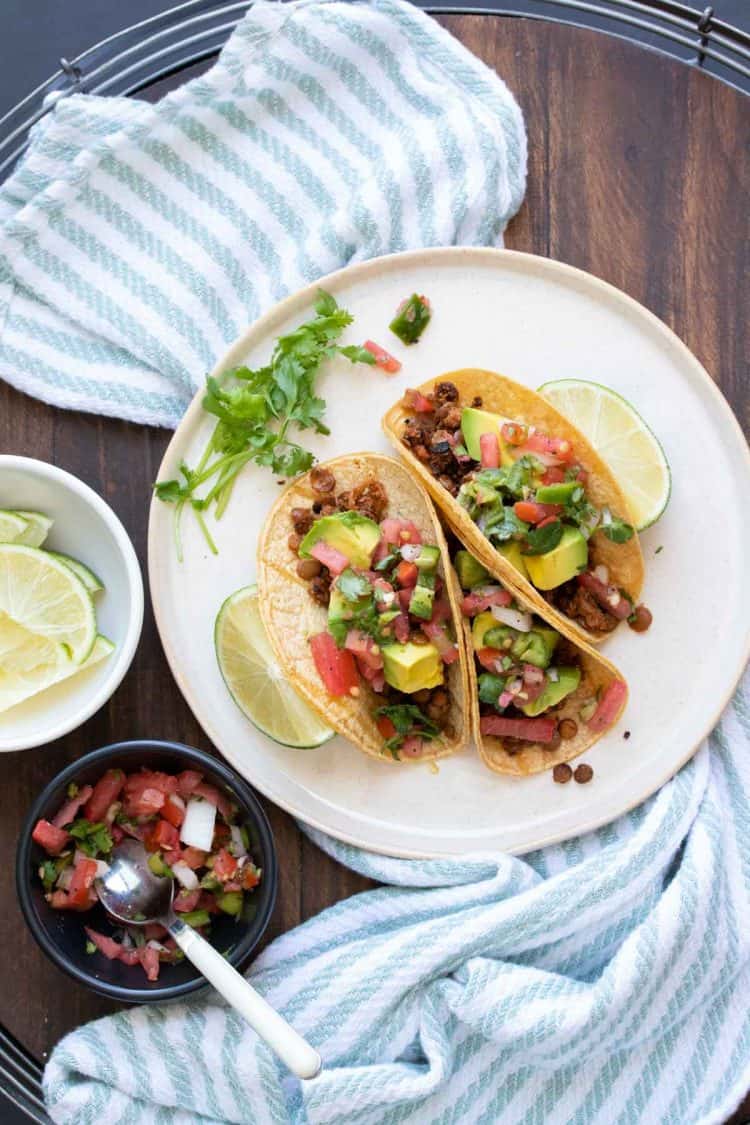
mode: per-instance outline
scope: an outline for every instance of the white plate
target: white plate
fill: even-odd
[[[750,478],[748,449],[730,409],[700,364],[659,320],[624,294],[587,274],[550,260],[508,251],[453,248],[413,252],[356,265],[323,281],[355,318],[346,340],[376,339],[404,361],[402,373],[391,379],[378,370],[334,361],[320,380],[332,436],[305,440],[322,459],[355,450],[389,450],[378,420],[405,387],[458,367],[475,366],[497,370],[534,388],[551,379],[589,378],[616,389],[637,407],[662,441],[673,472],[672,500],[662,520],[642,536],[647,567],[644,600],[654,613],[654,624],[645,636],[621,628],[604,650],[627,676],[632,696],[622,721],[585,756],[596,772],[592,784],[557,786],[548,773],[521,781],[499,777],[484,769],[473,750],[441,763],[437,775],[425,767],[395,768],[370,760],[339,738],[313,752],[285,750],[260,735],[230,701],[216,665],[212,640],[214,617],[226,595],[255,578],[255,541],[267,510],[280,487],[266,470],[252,467],[241,475],[224,519],[212,527],[221,554],[210,555],[189,512],[184,520],[185,563],[175,558],[170,507],[154,500],[150,517],[149,562],[152,597],[162,641],[177,682],[202,727],[234,767],[276,803],[303,820],[339,838],[376,851],[402,856],[453,854],[489,848],[520,852],[576,835],[611,820],[651,794],[687,760],[716,721],[737,682],[750,648],[750,522],[745,517]],[[264,363],[277,336],[311,315],[314,286],[283,301],[249,329],[217,366],[216,373],[241,362]],[[196,397],[167,451],[159,477],[173,476],[182,457],[195,464],[213,426]],[[434,319],[417,347],[402,348],[386,327],[399,301],[414,290],[430,296]]]

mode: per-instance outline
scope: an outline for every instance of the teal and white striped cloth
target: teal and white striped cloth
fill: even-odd
[[[252,981],[320,1050],[326,1067],[316,1080],[301,1084],[291,1079],[240,1019],[214,1000],[124,1012],[74,1031],[55,1049],[45,1072],[45,1091],[52,1118],[67,1125],[187,1125],[223,1122],[283,1125],[721,1125],[750,1086],[750,675],[746,678],[717,729],[692,761],[649,802],[605,829],[521,859],[496,854],[437,861],[404,861],[372,856],[311,833],[320,847],[360,872],[390,884],[340,903],[274,942],[253,965]]]
[[[501,243],[503,229],[524,198],[527,142],[521,112],[502,81],[421,11],[395,0],[350,4],[329,0],[298,0],[294,3],[257,3],[236,30],[214,68],[153,106],[132,100],[72,95],[35,128],[25,161],[0,190],[0,377],[51,404],[173,427],[215,361],[257,316],[290,291],[351,262],[418,246]]]

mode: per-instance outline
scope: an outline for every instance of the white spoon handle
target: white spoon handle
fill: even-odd
[[[167,928],[186,956],[233,1008],[239,1013],[297,1077],[307,1079],[315,1077],[320,1071],[322,1064],[319,1054],[286,1021],[229,963],[225,958],[198,933],[179,919],[170,920]]]

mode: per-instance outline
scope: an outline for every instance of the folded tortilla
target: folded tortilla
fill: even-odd
[[[448,724],[452,731],[432,741],[419,759],[396,759],[383,751],[383,737],[377,730],[374,713],[384,700],[362,678],[359,698],[328,696],[315,666],[308,638],[326,629],[328,609],[316,603],[309,594],[309,584],[296,574],[297,555],[289,548],[287,540],[292,531],[291,512],[294,507],[308,507],[320,497],[312,490],[309,473],[292,481],[283,491],[269,513],[257,545],[257,568],[260,613],[277,660],[289,681],[308,704],[330,726],[368,755],[391,764],[419,763],[445,757],[463,749],[469,737],[467,661],[459,610],[450,576],[450,564],[444,535],[429,498],[419,483],[396,459],[376,453],[359,453],[339,457],[322,464],[336,477],[336,491],[347,491],[373,476],[384,486],[389,501],[386,516],[409,519],[416,525],[425,541],[439,546],[442,557],[437,570],[445,581],[460,657],[446,668],[445,682],[452,702]]]
[[[478,692],[478,675],[471,634],[471,619],[461,614],[467,658],[469,703],[473,737],[484,764],[494,772],[522,778],[551,769],[559,763],[567,762],[579,756],[593,745],[617,723],[627,703],[627,686],[623,676],[614,665],[593,648],[574,637],[569,627],[558,628],[563,640],[576,649],[582,676],[578,688],[550,711],[559,721],[566,718],[576,721],[578,731],[573,738],[561,741],[555,749],[545,749],[544,744],[509,740],[482,734],[480,728],[480,704]],[[590,730],[580,717],[580,708],[595,698],[600,698],[614,681],[622,682],[626,690],[621,706],[606,728],[599,731]],[[558,629],[549,614],[540,614],[527,598],[501,580],[522,609],[535,614],[552,627]],[[451,585],[454,597],[459,603],[464,595],[455,572],[451,565]]]
[[[450,381],[458,388],[461,404],[469,405],[475,396],[481,396],[483,409],[572,442],[576,452],[576,459],[588,473],[587,494],[594,505],[600,508],[606,507],[623,516],[629,513],[627,501],[610,469],[592,447],[585,436],[539,394],[501,375],[486,370],[469,368],[436,376],[417,388],[423,395],[429,393],[438,381]],[[384,431],[412,471],[422,482],[459,538],[484,566],[511,589],[520,593],[534,611],[547,619],[551,625],[585,643],[597,644],[610,634],[587,630],[546,601],[542,594],[497,551],[464,509],[401,440],[405,424],[414,417],[414,413],[399,400],[381,420]],[[625,590],[636,604],[641,593],[644,577],[644,561],[637,533],[627,543],[615,544],[597,530],[590,541],[595,563],[608,567],[611,584]]]

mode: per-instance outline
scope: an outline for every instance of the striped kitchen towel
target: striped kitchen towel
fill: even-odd
[[[292,3],[255,3],[211,70],[153,105],[127,99],[72,95],[36,126],[24,161],[0,190],[0,377],[48,403],[173,427],[214,362],[257,316],[288,293],[348,263],[410,248],[457,244],[501,244],[504,226],[523,201],[527,145],[521,112],[503,82],[425,14],[400,0],[370,0],[353,4],[330,0],[296,0]]]
[[[340,903],[271,944],[252,967],[252,981],[319,1049],[326,1064],[319,1078],[304,1084],[289,1078],[252,1031],[215,999],[121,1012],[73,1032],[56,1047],[45,1072],[45,1093],[52,1118],[67,1125],[184,1125],[232,1122],[259,1125],[496,1125],[721,1125],[750,1087],[750,674],[746,677],[718,727],[693,760],[647,804],[596,833],[528,856],[480,855],[451,860],[405,861],[373,856],[310,833],[322,848],[358,871],[390,884]]]

